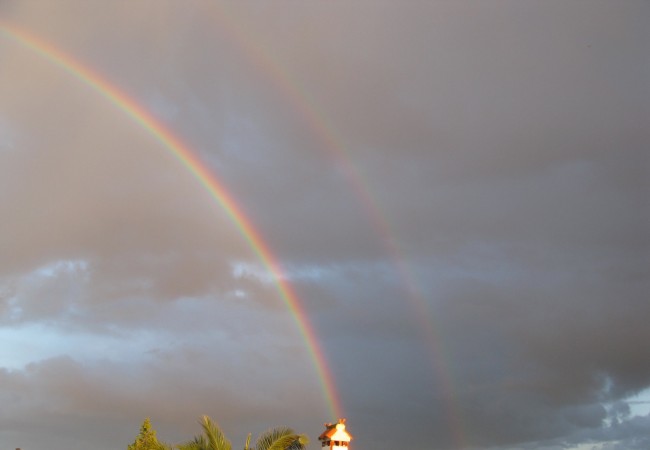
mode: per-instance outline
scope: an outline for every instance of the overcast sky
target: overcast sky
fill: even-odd
[[[650,449],[650,3],[646,1],[269,1],[0,1],[0,23],[40,39],[105,77],[187,144],[242,208],[284,269],[284,276],[296,291],[326,357],[357,450]],[[199,433],[198,417],[208,413],[240,448],[247,433],[285,424],[310,435],[314,450],[324,422],[333,421],[308,346],[276,288],[273,277],[222,208],[158,140],[115,105],[74,76],[0,30],[0,444],[30,450],[118,450],[133,441],[144,418],[150,416],[159,438],[175,445]]]

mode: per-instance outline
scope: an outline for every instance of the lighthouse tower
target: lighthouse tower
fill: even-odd
[[[325,425],[326,429],[319,437],[323,450],[327,449],[334,450],[348,450],[350,441],[352,440],[352,436],[346,431],[346,424],[345,426],[346,419],[339,419],[336,424],[326,423]]]

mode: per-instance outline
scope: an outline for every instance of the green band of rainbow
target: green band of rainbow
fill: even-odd
[[[343,413],[332,374],[329,368],[322,348],[298,297],[284,276],[281,265],[267,244],[232,196],[194,152],[131,97],[97,73],[74,58],[34,35],[9,24],[0,22],[0,31],[4,36],[37,54],[70,74],[108,100],[158,140],[196,179],[225,212],[238,229],[250,247],[265,267],[273,276],[277,290],[290,312],[305,342],[314,366],[317,372],[324,399],[332,418],[341,417]]]

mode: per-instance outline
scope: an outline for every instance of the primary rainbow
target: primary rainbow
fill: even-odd
[[[260,233],[238,205],[233,197],[222,184],[197,156],[194,152],[133,98],[90,68],[74,58],[36,36],[14,26],[0,21],[0,31],[4,36],[39,55],[81,81],[108,100],[153,136],[195,177],[214,200],[218,203],[238,229],[250,247],[265,267],[273,276],[277,290],[285,303],[306,343],[311,358],[318,375],[319,381],[330,415],[334,418],[343,416],[343,412],[332,374],[329,368],[321,345],[298,297],[286,278],[281,265]]]

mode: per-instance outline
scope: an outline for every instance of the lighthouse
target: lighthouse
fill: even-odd
[[[345,426],[346,419],[339,419],[337,423],[333,424],[329,423],[325,424],[325,430],[319,437],[323,450],[327,448],[331,450],[348,450],[350,441],[352,440],[352,436],[346,431],[346,424]]]

